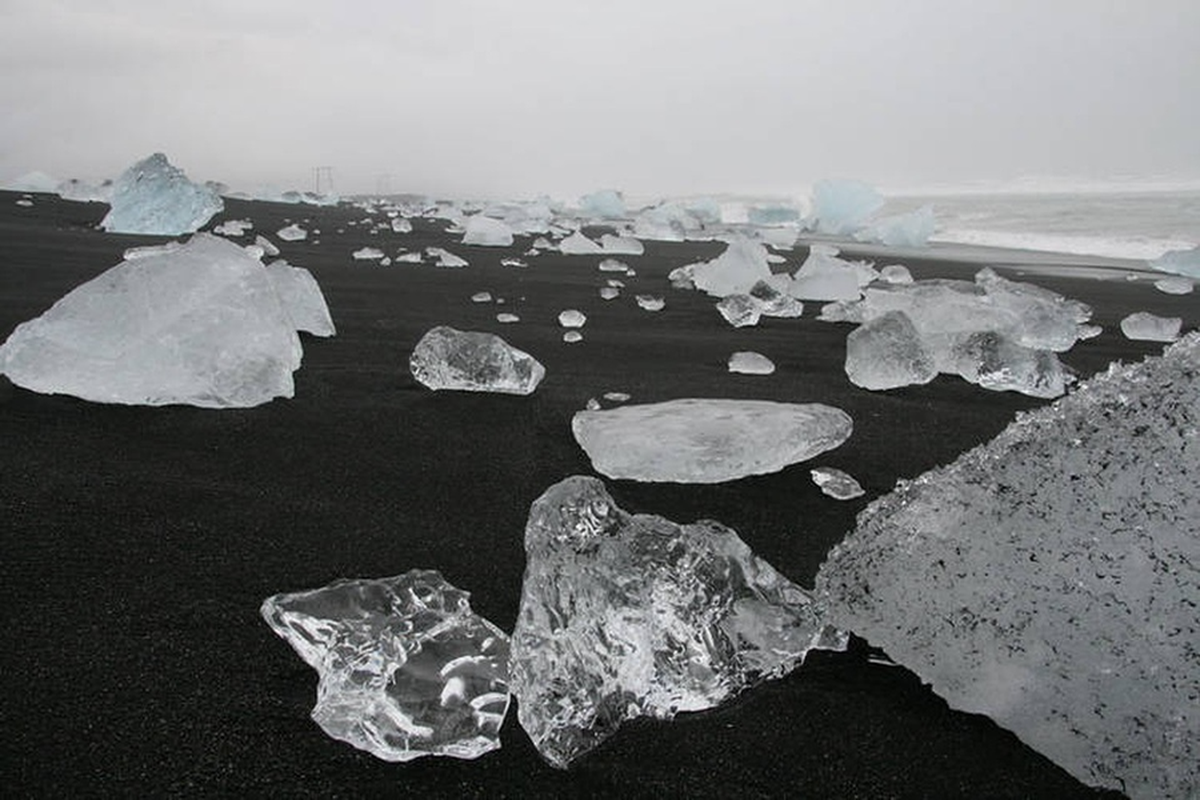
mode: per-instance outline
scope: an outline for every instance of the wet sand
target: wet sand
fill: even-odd
[[[276,241],[289,261],[314,272],[339,330],[334,339],[307,338],[294,398],[247,410],[115,407],[0,386],[0,600],[5,608],[0,663],[11,684],[0,705],[5,732],[0,780],[14,796],[78,794],[197,794],[489,796],[1083,797],[1095,793],[983,717],[952,712],[908,671],[871,661],[872,651],[858,640],[847,654],[814,654],[801,669],[712,712],[683,715],[671,723],[636,721],[564,773],[542,763],[510,710],[500,750],[473,761],[434,759],[391,765],[327,738],[309,718],[317,677],[257,616],[261,600],[276,592],[317,587],[339,577],[392,575],[417,567],[437,569],[471,594],[473,608],[507,630],[515,620],[524,562],[521,537],[530,502],[552,483],[591,468],[570,434],[570,416],[591,397],[623,390],[637,403],[692,396],[818,401],[841,407],[853,417],[856,431],[843,447],[780,473],[709,487],[608,482],[622,508],[686,521],[710,517],[728,524],[779,570],[804,586],[868,500],[994,436],[1019,412],[1044,402],[943,377],[926,386],[872,394],[849,385],[841,368],[847,326],[816,322],[817,303],[799,320],[765,320],[756,328],[732,330],[700,293],[671,290],[665,276],[674,267],[718,253],[719,243],[649,243],[643,257],[622,257],[638,270],[618,300],[601,301],[596,257],[541,255],[526,269],[499,266],[500,259],[526,249],[463,247],[436,222],[418,220],[415,234],[367,234],[360,210],[229,201],[223,218],[251,218],[256,229]],[[124,248],[164,239],[97,232],[105,207],[37,195],[33,209],[13,205],[18,195],[0,192],[0,339],[79,283],[117,263]],[[548,376],[530,398],[431,392],[408,375],[407,356],[419,337],[436,324],[496,332],[545,363]],[[1147,281],[1076,279],[1066,272],[1027,278],[1094,306],[1103,335],[1079,344],[1062,360],[1082,375],[1161,351],[1161,344],[1127,341],[1116,325],[1135,310],[1182,316],[1188,329],[1200,322],[1200,299],[1161,294]],[[354,261],[349,254],[361,246],[416,249],[441,245],[472,262],[460,270]],[[808,477],[818,463],[845,469],[860,480],[868,496],[848,503],[823,496]],[[906,263],[917,277],[970,277],[978,264],[907,257],[879,261]],[[725,360],[734,350],[758,350],[778,364],[770,377],[729,375]],[[583,343],[564,344],[556,314],[569,306],[588,313]],[[305,218],[322,231],[316,242],[281,243],[273,231]],[[652,314],[636,307],[636,293],[663,295],[667,308]],[[482,289],[506,300],[504,306],[469,301]],[[518,325],[496,323],[502,310],[521,315]],[[804,258],[800,248],[789,255],[789,271]]]

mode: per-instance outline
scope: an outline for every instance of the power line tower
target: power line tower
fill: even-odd
[[[314,190],[317,195],[322,194],[322,181],[324,180],[327,193],[333,193],[333,189],[332,166],[313,166],[314,186]]]

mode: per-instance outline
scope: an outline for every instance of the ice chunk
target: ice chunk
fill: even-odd
[[[352,258],[356,260],[379,260],[385,257],[384,252],[378,248],[370,247],[364,247],[352,252]]]
[[[24,197],[15,201],[15,205],[23,207],[33,207],[34,204],[31,198]]]
[[[632,255],[643,255],[645,249],[643,243],[636,238],[620,236],[612,234],[603,234],[600,238],[600,244],[605,253]]]
[[[502,221],[484,216],[480,213],[470,217],[467,221],[462,243],[468,245],[493,246],[507,247],[513,244],[514,238],[512,229]]]
[[[552,486],[532,504],[525,534],[526,567],[517,622],[512,641],[511,688],[518,701],[518,718],[540,753],[551,764],[562,769],[614,733],[623,721],[640,716],[669,719],[679,712],[711,708],[754,685],[790,672],[812,648],[844,649],[847,637],[826,627],[814,611],[809,595],[755,555],[733,530],[713,521],[680,525],[658,516],[632,515],[620,509],[598,479],[576,475]]]
[[[757,325],[761,316],[762,308],[759,302],[748,294],[730,294],[719,301],[715,306],[721,315],[732,327],[739,328]]]
[[[1194,278],[1200,279],[1200,244],[1192,248],[1169,251],[1158,258],[1148,262],[1151,267],[1160,271],[1173,273]]]
[[[824,494],[839,500],[847,500],[859,497],[865,493],[858,481],[844,471],[830,467],[818,467],[810,471],[812,480],[821,490]]]
[[[757,282],[749,291],[749,296],[757,302],[763,316],[779,318],[797,318],[803,315],[803,303],[785,292],[792,286],[792,281],[787,275],[773,275],[770,279]]]
[[[905,214],[895,215],[882,218],[855,234],[856,240],[868,242],[877,242],[890,247],[925,247],[935,230],[935,219],[933,209],[926,205],[919,209]]]
[[[411,220],[401,217],[391,219],[390,226],[393,232],[405,234],[413,232],[413,226]]]
[[[563,254],[574,255],[585,255],[598,254],[603,252],[601,246],[594,241],[588,238],[581,232],[577,231],[561,240],[559,243],[559,249]]]
[[[410,358],[410,372],[417,381],[433,390],[452,390],[527,395],[535,390],[545,374],[544,366],[528,353],[513,347],[497,335],[484,332],[460,331],[448,326],[437,326],[426,333],[415,346]]]
[[[848,438],[852,430],[851,418],[839,409],[821,404],[795,404],[750,400],[688,398],[652,404],[626,406],[599,412],[579,412],[573,417],[572,428],[576,440],[587,453],[597,471],[609,477],[658,482],[716,483],[758,474],[772,473],[837,447]]]
[[[151,245],[127,248],[123,253],[123,259],[126,261],[131,261],[152,256],[164,255],[175,252],[181,249],[184,246],[178,242],[172,241],[159,245]]]
[[[748,210],[748,220],[750,224],[764,226],[786,225],[799,222],[800,216],[799,210],[795,206],[787,204],[767,204],[751,206]]]
[[[639,294],[635,298],[639,307],[644,310],[654,312],[662,310],[665,306],[665,300],[661,297],[651,295]]]
[[[239,237],[244,235],[248,230],[253,228],[253,222],[247,219],[245,220],[228,220],[218,225],[213,228],[213,233],[231,237]]]
[[[1155,288],[1164,293],[1176,295],[1190,294],[1193,290],[1194,286],[1192,280],[1182,276],[1178,277],[1173,276],[1157,280],[1154,284]]]
[[[624,200],[620,193],[614,190],[606,189],[583,196],[580,200],[580,211],[584,216],[602,219],[620,219],[626,217],[626,209]]]
[[[647,239],[657,241],[684,241],[690,228],[686,214],[677,209],[660,207],[645,210],[635,218],[633,226],[633,235],[639,239]]]
[[[278,260],[267,266],[266,271],[294,328],[321,337],[333,336],[336,331],[327,304],[316,280],[307,269],[290,265],[286,261]]]
[[[859,228],[884,205],[884,199],[872,186],[858,181],[825,179],[817,182],[813,189],[813,203],[812,214],[816,230],[822,233],[834,235],[847,235]]]
[[[941,371],[954,373],[983,388],[998,391],[1017,391],[1030,396],[1054,399],[1065,392],[1066,378],[1056,354],[1052,351],[1027,348],[1012,341],[1003,334],[992,331],[984,331],[971,334],[956,341],[941,365]]]
[[[576,343],[583,340],[583,336],[581,332],[577,330],[568,330],[562,334],[562,340],[566,343]]]
[[[0,350],[0,371],[16,384],[37,392],[66,394],[98,402],[144,405],[185,404],[206,407],[249,407],[294,394],[292,372],[300,366],[302,349],[293,323],[262,263],[237,245],[219,237],[201,233],[184,245],[121,263],[72,290],[38,318],[19,325]]]
[[[60,183],[57,179],[43,172],[35,170],[24,174],[4,184],[1,188],[6,191],[36,193],[55,193]]]
[[[852,384],[871,390],[883,390],[930,382],[939,373],[935,357],[924,344],[920,334],[908,316],[903,311],[893,311],[870,320],[849,334],[846,343],[845,371]]]
[[[518,258],[505,258],[500,261],[501,266],[509,267],[524,268],[528,268],[528,263]]]
[[[578,328],[583,326],[586,322],[587,318],[585,314],[575,309],[568,309],[561,312],[558,316],[559,324],[564,327],[571,328]]]
[[[725,297],[732,294],[745,294],[759,281],[771,278],[766,248],[761,244],[742,237],[736,237],[729,242],[725,251],[713,260],[688,266],[690,279],[696,288],[716,297]]]
[[[293,223],[277,231],[276,234],[281,240],[288,241],[300,241],[307,238],[308,232],[297,224]]]
[[[120,175],[114,184],[110,209],[100,226],[111,233],[135,233],[173,236],[196,231],[224,208],[224,202],[211,188],[190,182],[183,171],[172,165],[162,153],[156,153],[131,166]]]
[[[611,300],[616,298],[620,295],[620,291],[617,287],[605,286],[599,289],[599,294],[602,299],[607,300]]]
[[[410,252],[398,254],[394,260],[397,263],[423,263],[423,256],[421,252]]]
[[[856,300],[861,296],[860,287],[866,283],[862,270],[851,263],[837,257],[836,250],[813,244],[805,261],[795,274],[789,294],[802,300],[825,301]]]
[[[111,203],[113,187],[112,181],[104,181],[99,184],[94,184],[78,179],[70,179],[58,184],[55,191],[62,199],[77,202],[94,202]]]
[[[1194,713],[1200,667],[1195,651],[1200,551],[1200,337],[1194,333],[1156,357],[1134,366],[1116,366],[1051,405],[1021,416],[992,441],[896,489],[861,513],[856,531],[833,551],[817,576],[818,598],[834,623],[859,634],[916,673],[955,708],[988,715],[1084,782],[1122,790],[1135,798],[1191,797],[1200,789],[1200,716]]]
[[[604,399],[611,402],[620,403],[627,402],[631,397],[631,395],[625,392],[611,391],[603,394]]]
[[[490,292],[484,291],[474,293],[471,297],[472,302],[479,303],[488,303],[492,302],[493,298]]]
[[[519,322],[520,319],[518,315],[510,313],[498,313],[496,316],[497,321],[501,323],[508,324]]]
[[[1135,340],[1158,341],[1166,342],[1175,341],[1179,336],[1182,324],[1182,319],[1178,317],[1161,317],[1148,312],[1135,312],[1122,319],[1120,325],[1122,332],[1128,339]]]
[[[902,265],[895,264],[884,266],[880,271],[880,280],[886,283],[895,284],[911,284],[914,280],[908,268]]]
[[[280,253],[279,249],[269,240],[263,236],[257,234],[254,245],[261,248],[264,254],[268,256],[278,256]]]
[[[770,375],[776,370],[775,364],[768,357],[753,351],[740,351],[732,353],[728,360],[728,372],[752,375]]]
[[[627,264],[614,258],[605,258],[598,264],[598,269],[603,272],[616,272],[625,273],[629,268]]]
[[[438,259],[435,266],[443,268],[461,268],[469,265],[468,261],[442,248],[431,246],[426,248],[425,252],[429,257]]]
[[[413,570],[393,578],[341,580],[317,590],[275,595],[262,602],[261,616],[320,676],[312,717],[329,736],[388,761],[407,761],[430,754],[470,759],[500,747],[499,732],[508,708],[509,638],[503,631],[471,610],[468,593],[452,586],[435,570]]]

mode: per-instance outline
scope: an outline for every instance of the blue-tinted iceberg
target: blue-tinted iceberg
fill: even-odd
[[[811,225],[819,232],[834,235],[848,235],[864,225],[870,217],[884,205],[884,198],[870,185],[858,181],[826,179],[817,182],[813,189],[813,205],[811,213]]]
[[[580,200],[580,213],[587,217],[602,219],[620,219],[626,217],[626,208],[624,200],[620,193],[614,190],[609,189],[599,191],[583,196]]]
[[[867,242],[875,242],[894,247],[925,247],[934,232],[936,224],[933,209],[929,206],[924,206],[912,212],[884,217],[877,220],[855,234],[857,240]]]
[[[218,194],[209,187],[191,182],[182,170],[170,164],[164,154],[156,153],[124,170],[114,183],[110,210],[101,223],[101,227],[112,233],[129,233],[173,236],[195,232],[225,207]]]

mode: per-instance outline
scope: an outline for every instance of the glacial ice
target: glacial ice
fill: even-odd
[[[925,247],[935,230],[935,219],[933,209],[929,206],[924,206],[919,209],[905,214],[894,215],[881,218],[854,234],[857,240],[867,242],[875,242],[892,247]]]
[[[883,266],[879,271],[879,279],[885,283],[898,284],[910,284],[914,282],[913,276],[906,266],[896,264]]]
[[[762,307],[756,299],[747,294],[730,294],[719,301],[715,306],[723,318],[733,327],[737,328],[754,326],[758,323],[762,313]]]
[[[956,374],[968,381],[993,391],[1017,391],[1030,396],[1052,399],[1065,393],[1067,379],[1056,354],[1049,350],[1028,348],[1013,341],[1005,335],[994,331],[981,331],[956,339],[948,354],[941,353],[940,371]]]
[[[585,217],[604,219],[620,219],[626,217],[626,208],[624,200],[620,193],[614,190],[608,189],[596,191],[580,198],[580,213]]]
[[[925,345],[920,334],[906,313],[902,311],[893,311],[866,321],[847,336],[844,368],[848,378],[854,385],[871,390],[883,390],[931,382],[938,372],[935,357]]]
[[[1147,312],[1135,312],[1122,319],[1120,325],[1122,332],[1128,339],[1137,340],[1170,342],[1176,340],[1179,336],[1182,325],[1182,318],[1176,317],[1163,317]]]
[[[832,467],[818,467],[810,471],[811,478],[824,494],[839,500],[847,500],[859,497],[865,493],[858,481],[846,472]]]
[[[100,223],[102,228],[111,233],[129,233],[173,236],[195,232],[225,207],[222,199],[210,188],[189,181],[183,171],[172,165],[162,153],[156,153],[127,168],[114,183],[109,212]]]
[[[520,320],[519,316],[515,314],[504,312],[496,314],[496,321],[503,324],[510,324],[519,322]]]
[[[283,307],[295,330],[305,332],[318,337],[335,336],[336,330],[325,299],[316,280],[307,269],[293,266],[282,260],[277,260],[266,266],[266,272],[272,283]]]
[[[643,255],[645,250],[643,243],[635,238],[605,233],[600,238],[600,244],[604,252],[617,255]]]
[[[643,294],[639,294],[635,296],[636,302],[641,309],[652,312],[661,311],[665,306],[665,299],[658,296]]]
[[[480,214],[476,214],[467,219],[462,244],[470,245],[507,247],[513,244],[514,238],[512,229],[502,221],[484,216]]]
[[[277,246],[276,246],[265,237],[260,235],[256,235],[254,246],[261,248],[265,256],[276,256],[280,255],[280,252]]]
[[[471,295],[471,301],[477,303],[489,303],[493,301],[493,297],[489,291],[481,291]]]
[[[559,241],[558,247],[561,253],[568,255],[590,255],[603,253],[603,249],[599,244],[585,236],[582,232],[577,231]]]
[[[646,239],[654,241],[685,241],[689,228],[688,222],[684,219],[687,215],[678,213],[672,209],[657,207],[642,211],[635,219],[633,225],[633,235],[639,239]]]
[[[276,234],[282,241],[300,241],[306,239],[308,235],[308,231],[302,228],[297,224],[293,223],[277,231]]]
[[[751,351],[738,351],[731,354],[728,360],[728,371],[734,373],[752,375],[770,375],[776,370],[775,364],[767,357],[757,352]]]
[[[1190,797],[1200,792],[1200,715],[1195,713],[1200,661],[1196,656],[1200,573],[1200,334],[1192,334],[1141,364],[1113,367],[1053,404],[1021,416],[992,441],[896,489],[861,513],[856,531],[832,552],[817,576],[817,595],[831,622],[859,634],[915,672],[955,708],[988,715],[1084,782],[1120,789],[1135,798]]]
[[[612,300],[617,298],[620,294],[619,288],[608,286],[604,286],[599,289],[599,294],[602,299],[607,300]]]
[[[576,343],[583,340],[583,335],[577,328],[563,332],[562,339],[565,343]]]
[[[320,676],[312,717],[328,735],[387,761],[401,762],[432,754],[472,759],[500,747],[499,732],[509,705],[509,636],[470,609],[468,593],[452,586],[435,570],[413,570],[391,578],[339,580],[321,589],[273,596],[262,602],[261,616]]]
[[[599,262],[598,267],[599,271],[606,272],[615,272],[626,273],[629,267],[626,263],[614,258],[605,258]]]
[[[510,257],[501,259],[500,264],[505,267],[528,268],[528,263],[520,259]]]
[[[849,235],[860,227],[877,211],[884,205],[884,198],[870,185],[854,180],[825,179],[817,182],[813,188],[813,206],[811,216],[817,232],[833,235]]]
[[[214,235],[200,233],[184,244],[122,262],[69,292],[38,318],[20,324],[0,349],[0,371],[16,384],[37,392],[65,394],[99,402],[141,405],[185,404],[204,407],[249,407],[294,394],[292,372],[300,366],[302,350],[289,310],[264,265],[237,245]]]
[[[1190,294],[1194,288],[1193,280],[1180,276],[1172,276],[1157,280],[1154,284],[1156,289],[1166,294],[1179,295]]]
[[[1188,277],[1200,279],[1200,244],[1192,248],[1169,251],[1158,258],[1150,261],[1149,265],[1153,268],[1160,271],[1174,273]]]
[[[249,230],[253,228],[253,222],[248,220],[228,220],[214,227],[212,232],[216,234],[231,237],[241,237]]]
[[[864,274],[864,268],[837,257],[837,249],[821,245],[812,245],[805,261],[794,275],[789,294],[801,300],[828,301],[857,300],[862,296],[861,287],[870,281],[871,273]]]
[[[380,260],[385,257],[385,253],[380,249],[372,247],[363,247],[352,252],[352,258],[356,260]]]
[[[752,205],[748,210],[748,220],[750,224],[760,226],[769,226],[786,225],[798,223],[800,219],[800,211],[793,205],[783,204]]]
[[[469,266],[469,262],[465,259],[439,247],[430,246],[425,248],[425,253],[428,257],[437,259],[435,266],[443,268],[460,268]]]
[[[650,482],[717,483],[754,475],[772,473],[839,446],[852,434],[852,419],[840,409],[821,404],[796,404],[751,400],[687,398],[651,404],[632,405],[601,411],[576,413],[571,423],[574,436],[591,460],[594,468],[606,477]]]
[[[34,170],[9,181],[0,188],[6,191],[33,193],[55,193],[60,184],[59,180],[41,171]]]
[[[668,720],[679,712],[708,709],[759,683],[789,673],[812,648],[845,649],[846,636],[825,626],[813,611],[809,595],[755,555],[735,531],[711,520],[681,525],[656,515],[631,515],[618,507],[599,479],[575,475],[547,489],[531,506],[525,534],[526,567],[511,655],[511,689],[518,702],[518,719],[540,753],[553,766],[563,768],[613,734],[624,721],[642,716]]]
[[[558,316],[559,323],[562,327],[573,328],[583,327],[587,319],[586,315],[575,309],[565,309]]]
[[[527,395],[534,391],[545,375],[545,367],[531,355],[508,344],[503,338],[491,333],[471,331],[460,331],[448,326],[437,326],[424,334],[412,351],[409,362],[410,372],[417,381],[433,390],[452,390]]]
[[[413,226],[411,220],[403,217],[396,217],[391,220],[390,225],[391,229],[396,233],[406,234],[413,232]]]
[[[746,294],[758,281],[768,279],[772,276],[767,260],[767,251],[763,245],[743,237],[735,237],[729,242],[725,251],[711,261],[690,265],[686,268],[694,287],[716,297],[725,297],[732,294]]]

